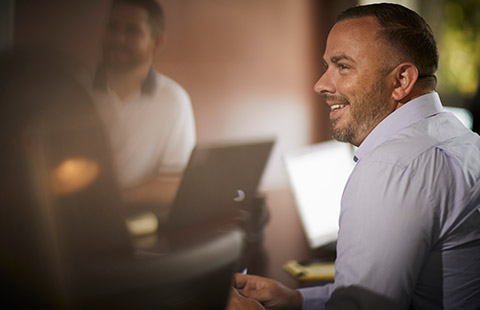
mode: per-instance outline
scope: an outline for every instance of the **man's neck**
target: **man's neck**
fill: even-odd
[[[416,87],[414,87],[411,93],[402,100],[398,102],[396,107],[395,110],[396,110],[405,104],[414,99],[424,95],[436,91],[434,90],[430,90],[420,89]]]
[[[146,79],[148,75],[151,65],[143,65],[127,70],[121,70],[123,71],[109,69],[108,66],[105,71],[107,83],[111,90],[113,90],[122,101],[140,90],[143,83]]]

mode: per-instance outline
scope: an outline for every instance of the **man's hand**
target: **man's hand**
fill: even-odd
[[[253,299],[247,298],[239,294],[237,290],[234,288],[232,288],[230,294],[229,301],[226,309],[229,310],[265,310],[265,308],[257,301]]]
[[[299,292],[288,288],[280,283],[274,280],[251,275],[235,274],[234,279],[235,286],[239,294],[248,298],[254,299],[258,301],[267,309],[282,309],[286,310],[301,309],[302,307],[303,297]]]

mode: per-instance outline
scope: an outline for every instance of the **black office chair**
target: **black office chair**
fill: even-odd
[[[2,148],[0,167],[0,272],[1,287],[5,297],[0,300],[0,304],[9,308],[96,308],[114,307],[173,309],[222,309],[226,304],[232,275],[243,245],[243,235],[239,229],[232,229],[191,240],[189,244],[167,253],[154,253],[135,255],[125,224],[121,201],[112,166],[111,155],[102,125],[89,96],[72,76],[70,62],[63,55],[31,51],[6,53],[0,59],[0,114],[1,120],[0,141]]]

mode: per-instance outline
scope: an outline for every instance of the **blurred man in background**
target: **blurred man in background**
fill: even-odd
[[[196,141],[194,119],[189,96],[181,86],[166,76],[157,72],[153,68],[155,58],[165,45],[166,39],[164,24],[164,16],[161,6],[154,0],[114,0],[112,5],[107,27],[103,42],[103,62],[97,69],[93,82],[93,96],[106,128],[112,146],[117,176],[123,191],[123,197],[127,204],[168,204],[173,200],[180,180],[180,175],[186,165]]]

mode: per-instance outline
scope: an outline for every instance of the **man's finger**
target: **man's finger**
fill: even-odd
[[[265,309],[258,301],[251,299],[247,298],[241,294],[238,290],[232,288],[230,294],[229,301],[226,309],[229,310],[244,310],[248,309],[255,310],[265,310]]]
[[[240,273],[235,273],[234,275],[233,282],[233,286],[238,289],[241,289],[245,287],[248,281],[248,277],[250,276]]]

